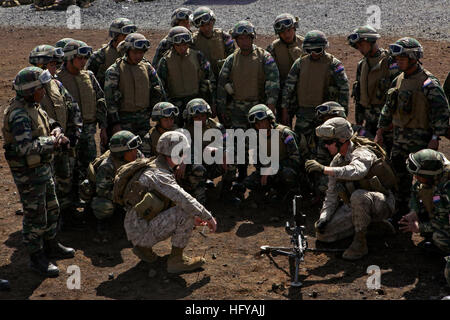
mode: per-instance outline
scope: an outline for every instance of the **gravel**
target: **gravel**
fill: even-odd
[[[217,15],[216,26],[229,30],[238,20],[249,19],[255,26],[258,34],[273,34],[272,22],[279,13],[288,12],[300,17],[299,28],[299,34],[305,34],[308,30],[317,29],[322,30],[328,35],[345,35],[359,25],[366,24],[372,13],[367,13],[368,7],[375,5],[380,8],[381,26],[379,30],[382,35],[409,36],[450,41],[450,0],[419,0],[415,1],[403,0],[348,0],[344,1],[326,0],[218,0],[214,1],[200,0],[156,0],[148,2],[135,3],[125,2],[116,3],[112,0],[96,0],[91,8],[81,9],[81,28],[86,29],[107,29],[114,18],[121,17],[126,17],[133,20],[141,29],[155,29],[166,30],[170,28],[170,14],[175,8],[183,6],[193,10],[199,6],[205,5],[211,7]],[[12,8],[0,8],[0,26],[11,26],[32,27],[37,26],[60,27],[67,27],[67,17],[66,12],[51,11],[37,12],[28,5]]]

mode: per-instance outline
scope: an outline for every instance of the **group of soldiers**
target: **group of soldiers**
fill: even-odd
[[[317,240],[330,243],[353,235],[353,241],[343,254],[343,259],[356,260],[368,255],[367,234],[393,234],[397,231],[420,232],[425,239],[422,246],[446,254],[450,253],[450,206],[449,161],[438,150],[440,137],[449,137],[449,103],[439,80],[422,67],[423,47],[414,38],[401,38],[385,50],[378,46],[379,33],[370,26],[358,27],[347,37],[348,43],[362,54],[351,95],[355,101],[355,125],[347,121],[350,89],[343,63],[325,50],[330,46],[326,35],[318,30],[309,31],[304,37],[296,34],[299,19],[287,13],[279,15],[273,24],[277,38],[265,50],[254,43],[256,36],[255,27],[247,20],[240,21],[228,32],[214,27],[216,16],[209,7],[199,7],[193,12],[185,7],[174,10],[168,35],[159,44],[151,64],[144,56],[151,43],[128,18],[117,18],[109,28],[110,42],[95,52],[83,41],[65,38],[53,45],[39,45],[30,52],[29,61],[33,66],[22,69],[14,80],[15,97],[5,112],[3,129],[5,154],[19,192],[24,211],[23,236],[33,269],[48,276],[58,276],[59,270],[49,259],[74,257],[75,251],[60,244],[56,236],[60,228],[78,227],[82,216],[91,212],[96,217],[99,240],[109,242],[110,220],[116,211],[125,210],[124,227],[136,255],[150,264],[158,258],[151,247],[171,236],[172,250],[167,263],[167,272],[178,273],[197,269],[205,263],[205,258],[186,256],[182,251],[187,245],[194,226],[208,226],[214,233],[218,223],[206,207],[209,189],[218,189],[222,201],[243,209],[263,207],[269,201],[284,204],[298,192],[323,203],[315,226]],[[269,174],[274,164],[257,162],[248,176],[249,159],[237,164],[226,159],[227,129],[255,129],[268,145],[278,144],[278,171]],[[195,149],[189,147],[199,140],[203,153],[215,154],[223,149],[225,157],[221,163],[193,163]],[[202,138],[207,129],[218,129],[223,138],[213,147]],[[95,136],[99,128],[101,153],[98,157]],[[180,150],[191,150],[190,154],[179,155]],[[201,137],[194,129],[201,124]],[[221,176],[220,186],[213,181]],[[84,206],[83,214],[75,208]],[[193,33],[191,23],[198,29]]]

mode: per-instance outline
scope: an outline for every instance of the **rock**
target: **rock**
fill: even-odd
[[[212,254],[212,259],[215,259],[213,260],[217,259],[217,258],[216,254]]]
[[[316,298],[317,298],[319,294],[317,293],[319,292],[314,291],[311,293],[309,293],[309,297]]]
[[[150,269],[148,273],[148,277],[150,278],[154,278],[156,275],[157,274],[156,270],[152,269]]]
[[[377,289],[376,292],[380,295],[385,295],[385,291],[382,289]]]
[[[225,267],[229,266],[226,264],[221,265],[224,267]]]
[[[275,291],[279,289],[280,287],[280,285],[275,283],[274,283],[272,285],[272,291]]]
[[[113,280],[114,278],[114,273],[109,273],[108,278],[108,280]]]

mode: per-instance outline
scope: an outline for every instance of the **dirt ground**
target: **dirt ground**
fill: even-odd
[[[195,299],[231,300],[278,299],[284,300],[311,299],[347,299],[351,300],[402,299],[439,299],[450,292],[443,276],[444,259],[425,253],[415,246],[423,238],[409,234],[401,234],[384,238],[379,237],[369,238],[369,255],[357,262],[347,262],[335,253],[307,252],[298,275],[304,286],[300,288],[291,287],[288,258],[281,256],[271,257],[260,254],[260,245],[290,246],[290,239],[284,230],[285,221],[291,217],[291,213],[269,205],[263,209],[238,211],[232,207],[214,200],[208,202],[208,206],[217,218],[219,227],[216,234],[206,233],[206,238],[200,234],[201,228],[196,229],[186,250],[188,254],[204,256],[208,261],[202,271],[180,275],[170,275],[165,271],[167,256],[170,251],[170,242],[166,241],[157,245],[154,249],[161,258],[152,266],[146,265],[133,254],[122,225],[123,216],[117,215],[114,222],[114,240],[107,244],[100,244],[93,241],[95,233],[95,223],[92,217],[84,231],[67,231],[59,235],[61,242],[76,249],[76,255],[74,259],[56,261],[61,272],[59,277],[46,279],[30,271],[28,267],[29,260],[22,243],[21,226],[22,217],[15,213],[21,208],[19,197],[3,153],[0,152],[0,202],[3,208],[0,213],[0,278],[9,279],[12,288],[11,292],[0,292],[0,299]],[[0,101],[2,118],[5,105],[12,96],[11,83],[18,71],[28,65],[28,54],[37,45],[46,43],[53,44],[60,39],[66,37],[81,39],[96,49],[108,41],[107,31],[56,29],[21,29],[9,27],[0,29],[5,40],[0,50]],[[450,43],[418,39],[424,47],[425,57],[422,64],[443,82],[450,68]],[[351,84],[354,80],[359,53],[347,45],[343,37],[330,37],[330,51],[343,62]],[[315,205],[306,209],[307,218],[306,231],[310,247],[315,248],[313,224],[318,217],[319,206]],[[368,289],[366,283],[369,277],[366,269],[372,265],[380,266],[381,274],[381,286],[379,290]],[[68,290],[67,284],[70,274],[66,272],[71,265],[79,266],[81,273],[81,289]],[[151,40],[152,46],[146,56],[151,61],[156,45],[163,36],[163,32],[143,31]],[[274,37],[258,36],[256,43],[265,48]],[[346,248],[352,240],[346,239],[334,244],[332,248]],[[440,148],[449,156],[449,141],[444,139]],[[398,38],[383,38],[380,43],[384,47]],[[350,119],[354,117],[352,103]]]

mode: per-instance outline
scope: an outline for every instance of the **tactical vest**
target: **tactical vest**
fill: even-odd
[[[119,52],[110,44],[106,44],[108,45],[104,45],[104,46],[101,50],[104,48],[105,58],[105,62],[99,66],[98,73],[99,77],[97,78],[104,78],[105,76],[106,71],[120,56]]]
[[[41,101],[40,104],[43,109],[47,113],[49,117],[57,121],[61,126],[65,133],[67,126],[68,113],[64,98],[61,94],[56,80],[53,79],[48,83],[44,86],[46,94]]]
[[[351,195],[356,189],[363,189],[369,191],[375,191],[387,194],[391,191],[397,190],[398,186],[397,178],[391,166],[386,159],[386,152],[376,143],[366,138],[360,137],[355,135],[350,139],[354,144],[354,150],[361,147],[365,147],[374,153],[378,157],[373,163],[367,174],[362,179],[356,180],[351,180],[337,179],[337,182],[345,186],[345,193],[339,193],[339,196],[347,203]],[[341,167],[349,164],[349,161],[343,161],[337,166]]]
[[[205,125],[203,126],[202,124],[202,130],[201,137],[198,137],[194,136],[194,122],[192,119],[189,123],[186,128],[188,131],[192,140],[191,146],[193,151],[194,143],[194,139],[202,139],[202,150],[204,150],[207,146],[213,142],[214,141],[203,141],[203,136],[206,130],[211,129],[221,129],[220,124],[214,120],[210,118],[208,118]]]
[[[288,154],[287,150],[286,145],[284,142],[283,134],[286,129],[290,130],[289,129],[289,127],[283,125],[277,124],[277,126],[273,128],[279,131],[278,137],[278,141],[274,143],[278,143],[279,153],[279,159],[278,159],[280,162],[288,158]],[[271,149],[272,141],[274,138],[273,134],[269,136],[267,140],[267,155],[270,159],[272,150]]]
[[[96,180],[96,175],[99,167],[104,160],[110,157],[112,161],[113,165],[116,170],[122,165],[124,164],[124,162],[118,160],[112,156],[111,156],[111,152],[112,151],[108,150],[107,151],[90,163],[87,172],[87,176],[90,182],[94,184],[95,186]]]
[[[150,105],[150,86],[151,86],[146,62],[142,61],[135,65],[130,64],[125,61],[125,59],[121,59],[118,65],[120,73],[119,88],[122,95],[120,112],[133,112],[146,110]]]
[[[280,39],[278,39],[273,42],[273,47],[274,55],[280,74],[280,83],[284,83],[291,68],[294,62],[299,58],[300,58],[303,52],[302,48],[303,38],[296,35],[295,41],[291,44],[286,44]]]
[[[434,218],[435,214],[434,213],[434,206],[433,197],[436,193],[437,187],[437,185],[432,186],[428,186],[424,184],[420,184],[417,191],[417,196],[418,200],[421,200],[430,218],[430,220]],[[440,181],[448,181],[450,177],[450,165],[447,165],[444,170],[443,176]]]
[[[233,84],[234,93],[233,97],[235,101],[264,101],[265,89],[264,55],[264,49],[255,46],[255,49],[247,56],[241,54],[241,50],[237,49],[233,54],[233,58],[232,69],[230,75],[230,79]]]
[[[220,71],[218,63],[218,60],[222,60],[226,58],[225,47],[223,36],[223,31],[220,29],[214,29],[213,34],[211,38],[207,38],[198,31],[194,34],[193,39],[194,47],[205,55],[206,59],[211,63],[211,68],[216,78]]]
[[[423,70],[406,79],[404,73],[401,73],[397,78],[396,87],[389,89],[388,94],[392,103],[396,106],[392,121],[394,126],[403,128],[422,129],[426,130],[430,128],[430,106],[422,88],[425,82],[431,75],[428,71]]]
[[[203,72],[200,67],[198,56],[198,51],[189,48],[186,56],[181,56],[176,53],[175,49],[170,50],[166,55],[166,60],[168,72],[168,86],[169,96],[172,98],[180,98],[199,95],[199,83],[203,78]]]
[[[364,58],[361,65],[360,86],[360,103],[363,107],[368,108],[372,105],[382,105],[385,101],[385,85],[389,80],[390,74],[388,62],[389,58],[388,53],[384,49],[378,57],[374,57]]]
[[[59,81],[61,81],[64,86],[69,92],[77,103],[79,104],[82,116],[83,123],[87,124],[96,122],[96,116],[97,102],[96,93],[93,87],[88,71],[82,69],[78,75],[73,75],[69,73],[66,69],[62,69],[57,75]]]
[[[23,157],[17,155],[14,147],[15,141],[14,137],[9,126],[9,119],[12,111],[16,109],[21,108],[25,110],[30,118],[31,122],[31,134],[33,140],[39,137],[46,136],[50,136],[51,130],[47,114],[39,107],[30,106],[28,103],[14,99],[10,105],[6,108],[4,112],[2,132],[4,139],[5,157],[11,169],[28,168],[34,168],[46,163],[50,163],[53,159],[53,154],[34,154]]]
[[[307,107],[314,108],[324,102],[328,97],[328,90],[331,80],[330,72],[333,55],[326,53],[317,61],[311,59],[309,55],[302,57],[300,61],[300,71],[297,83],[297,99],[299,107]]]

